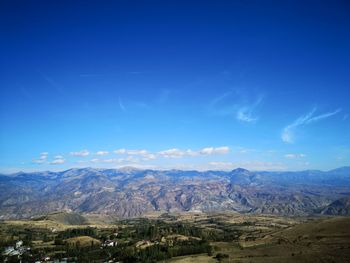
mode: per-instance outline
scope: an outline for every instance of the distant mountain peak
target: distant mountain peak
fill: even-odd
[[[342,166],[344,167],[340,167],[335,169],[330,170],[329,172],[334,173],[349,173],[350,175],[350,166]]]
[[[246,174],[250,173],[250,171],[246,169],[238,167],[238,168],[235,169],[231,171],[231,173],[238,174]]]
[[[93,172],[101,170],[101,169],[94,168],[90,167],[86,167],[82,168],[72,168],[65,171],[66,172],[70,172],[81,171],[79,172],[84,171],[93,171]]]

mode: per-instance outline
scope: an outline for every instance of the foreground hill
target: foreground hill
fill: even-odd
[[[349,217],[324,218],[315,219],[289,226],[280,230],[259,234],[258,231],[247,234],[243,234],[238,246],[233,242],[228,243],[222,242],[214,242],[213,245],[220,248],[220,252],[229,255],[230,260],[222,262],[254,262],[258,263],[285,262],[343,262],[349,262],[350,258],[350,249],[349,245],[350,233],[350,222]],[[211,262],[209,257],[201,262]],[[174,260],[173,262],[182,262]]]
[[[36,221],[45,220],[53,221],[64,225],[80,225],[87,224],[88,220],[83,216],[79,214],[75,213],[70,213],[59,212],[55,213],[49,214],[48,215],[37,218],[36,217]]]
[[[191,171],[171,170],[167,171],[128,169],[72,169],[61,172],[20,173],[9,175],[0,175],[0,217],[4,219],[29,217],[56,211],[66,211],[80,213],[94,213],[127,217],[139,216],[153,211],[176,212],[190,211],[195,212],[232,211],[243,213],[255,213],[289,215],[306,215],[315,213],[348,215],[349,211],[347,202],[333,203],[342,198],[350,197],[350,167],[345,167],[325,172],[312,170],[296,172],[254,172],[239,168],[229,172],[217,171]],[[337,208],[326,210],[327,205]]]

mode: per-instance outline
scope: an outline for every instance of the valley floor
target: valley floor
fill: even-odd
[[[173,262],[181,263],[204,262],[350,262],[350,217],[315,217],[305,218],[297,217],[259,216],[230,213],[203,214],[199,213],[164,214],[150,214],[146,217],[126,220],[118,220],[114,218],[97,215],[82,215],[62,213],[57,213],[30,220],[4,221],[0,223],[0,244],[2,248],[2,259],[11,262],[34,262],[38,261],[47,262]],[[17,247],[19,241],[24,241],[21,245]],[[9,253],[11,246],[13,250]]]

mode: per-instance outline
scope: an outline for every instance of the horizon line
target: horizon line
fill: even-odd
[[[6,173],[0,172],[0,175],[8,175],[32,173],[39,173],[48,172],[57,173],[66,172],[70,170],[82,170],[86,169],[101,170],[122,170],[127,168],[129,169],[143,171],[148,171],[146,170],[153,171],[184,171],[207,172],[213,171],[220,172],[229,172],[241,169],[251,172],[294,172],[313,171],[328,172],[339,169],[344,168],[350,168],[350,164],[349,166],[342,166],[327,170],[316,169],[294,170],[261,170],[247,169],[243,167],[237,167],[233,169],[206,169],[202,170],[198,169],[185,169],[167,168],[161,169],[163,168],[142,168],[131,166],[124,166],[116,168],[111,168],[83,167],[74,167],[66,169],[54,171],[52,170],[42,170],[24,171],[20,170],[17,172]]]

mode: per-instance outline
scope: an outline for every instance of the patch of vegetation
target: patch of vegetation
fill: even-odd
[[[280,257],[282,263],[287,256],[292,260],[311,257],[326,252],[334,258],[340,258],[348,249],[350,222],[348,218],[316,219],[312,221],[300,221],[300,223],[287,218],[265,217],[258,216],[248,218],[244,216],[238,217],[218,215],[207,215],[168,217],[163,216],[157,219],[134,219],[118,221],[108,225],[66,225],[58,224],[47,219],[32,221],[18,221],[0,222],[0,247],[4,253],[0,253],[0,262],[29,262],[42,261],[49,256],[51,260],[68,259],[68,262],[122,262],[126,263],[139,262],[160,262],[164,260],[172,262],[194,262],[199,258],[208,262],[227,262],[232,259],[246,258],[253,262],[269,262],[271,256],[276,258]],[[330,242],[335,236],[339,244],[330,250],[325,241]],[[13,247],[13,251],[21,252],[15,255],[5,254],[9,251],[8,247]],[[23,241],[19,248],[14,248],[19,240]]]

